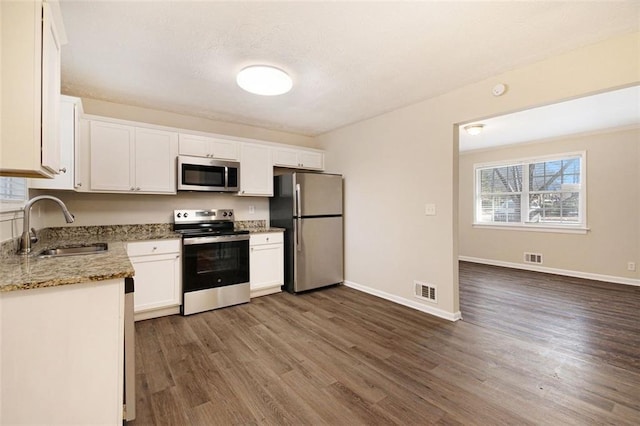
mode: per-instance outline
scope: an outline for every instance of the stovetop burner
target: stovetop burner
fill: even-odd
[[[179,233],[186,237],[217,235],[229,235],[248,234],[250,231],[242,230],[235,230],[233,218],[234,217],[233,210],[229,209],[220,209],[216,210],[174,210],[174,231]]]

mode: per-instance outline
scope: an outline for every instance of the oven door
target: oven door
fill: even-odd
[[[183,241],[183,292],[189,292],[249,282],[249,235],[229,235],[227,236],[197,237],[185,237]]]

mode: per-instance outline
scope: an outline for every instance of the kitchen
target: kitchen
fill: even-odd
[[[621,37],[606,43],[585,47],[583,51],[558,57],[546,63],[525,67],[519,72],[507,72],[468,86],[438,99],[432,99],[408,108],[314,138],[288,134],[275,130],[264,130],[188,117],[184,115],[114,102],[82,99],[85,112],[99,116],[150,124],[274,142],[324,150],[326,171],[345,174],[345,214],[347,278],[352,283],[384,297],[413,301],[410,286],[396,289],[392,282],[411,282],[418,278],[439,284],[439,298],[436,311],[431,304],[415,302],[429,312],[455,319],[459,309],[456,300],[455,223],[456,185],[450,181],[455,167],[455,155],[451,145],[454,138],[453,124],[484,116],[628,84],[638,79],[632,68],[619,64],[620,52],[626,52],[636,42],[632,36]],[[76,215],[76,225],[97,225],[106,220],[111,224],[150,223],[169,223],[171,211],[182,206],[192,209],[202,208],[203,194],[180,194],[175,196],[86,194],[69,192],[59,195]],[[403,259],[394,259],[398,266],[389,265],[376,236],[369,231],[377,227],[380,207],[401,205],[405,215],[404,224],[390,223],[385,243],[391,252],[406,253]],[[220,208],[232,207],[239,220],[268,220],[268,200],[259,198],[246,198],[222,195]],[[32,221],[37,228],[61,226],[63,218],[55,207],[42,203],[40,217]],[[495,99],[487,92],[497,81],[506,81],[515,92]],[[387,166],[385,174],[402,177],[402,189],[396,183],[378,180],[380,163]],[[549,77],[549,85],[531,87],[530,82],[542,68]],[[437,204],[437,215],[425,218],[422,211],[425,203]],[[563,71],[581,66],[583,80],[575,81]],[[615,64],[620,68],[592,69],[593,56],[599,64]],[[9,225],[9,235],[19,235],[19,219]],[[387,143],[389,139],[404,140],[402,148]],[[368,147],[355,145],[355,140],[368,140]],[[415,234],[429,236],[429,241],[415,239]],[[428,135],[429,147],[423,135]],[[199,126],[185,125],[198,122]]]

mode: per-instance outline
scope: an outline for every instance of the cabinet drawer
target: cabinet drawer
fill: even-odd
[[[250,237],[250,245],[253,246],[258,245],[279,243],[283,243],[283,232],[275,232],[271,233],[266,233],[252,234]]]
[[[181,240],[176,239],[174,240],[156,240],[137,242],[132,242],[127,244],[127,252],[129,256],[139,256],[160,254],[173,253],[180,253]]]

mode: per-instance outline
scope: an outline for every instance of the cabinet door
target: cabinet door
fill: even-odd
[[[238,142],[230,140],[218,139],[211,139],[211,143],[210,147],[211,153],[211,157],[214,158],[228,160],[238,160]]]
[[[176,176],[177,134],[172,132],[140,128],[135,128],[135,158],[134,162],[135,178],[135,190],[142,192],[167,193],[176,193]]]
[[[203,157],[209,157],[211,149],[209,143],[209,138],[193,135],[183,134],[179,134],[179,155],[185,155]]]
[[[131,261],[135,271],[134,313],[155,309],[180,305],[180,256],[177,254],[167,254],[162,255],[131,257]]]
[[[2,155],[0,155],[0,173],[25,177],[52,177],[58,172],[58,129],[57,112],[60,93],[60,47],[61,41],[52,20],[58,13],[50,13],[52,8],[59,9],[58,3],[37,1],[0,1],[0,50],[2,54],[2,66],[0,74],[0,102],[3,106],[0,116],[0,139],[2,143]]]
[[[239,194],[245,196],[273,196],[273,167],[271,157],[271,150],[269,146],[246,143],[242,143],[240,150],[241,175],[240,182],[241,188]]]
[[[299,166],[298,161],[298,155],[296,150],[276,148],[273,152],[273,164],[276,166],[296,168]]]
[[[57,174],[59,173],[60,165],[59,116],[60,96],[60,59],[61,45],[57,30],[54,24],[51,10],[49,4],[43,2],[42,53],[42,166]]]
[[[63,96],[60,105],[60,174],[56,175],[53,179],[30,179],[29,184],[29,188],[74,190],[75,163],[75,146],[77,122],[77,111],[80,100],[81,99]]]
[[[319,170],[324,170],[324,155],[320,152],[310,151],[299,149],[275,148],[273,151],[273,160],[274,166],[304,169]]]
[[[236,141],[185,134],[179,134],[179,154],[228,160],[238,161],[238,144]]]
[[[130,192],[134,189],[133,180],[133,164],[132,160],[133,154],[134,127],[116,124],[92,121],[90,125],[90,166],[91,190],[122,191]]]
[[[307,151],[300,151],[298,155],[299,161],[302,167],[306,169],[324,170],[324,163],[323,165],[324,156],[322,153]]]
[[[281,286],[283,283],[283,244],[271,244],[265,245],[255,246],[251,248],[250,259],[250,282],[251,290],[258,290],[268,287]]]

